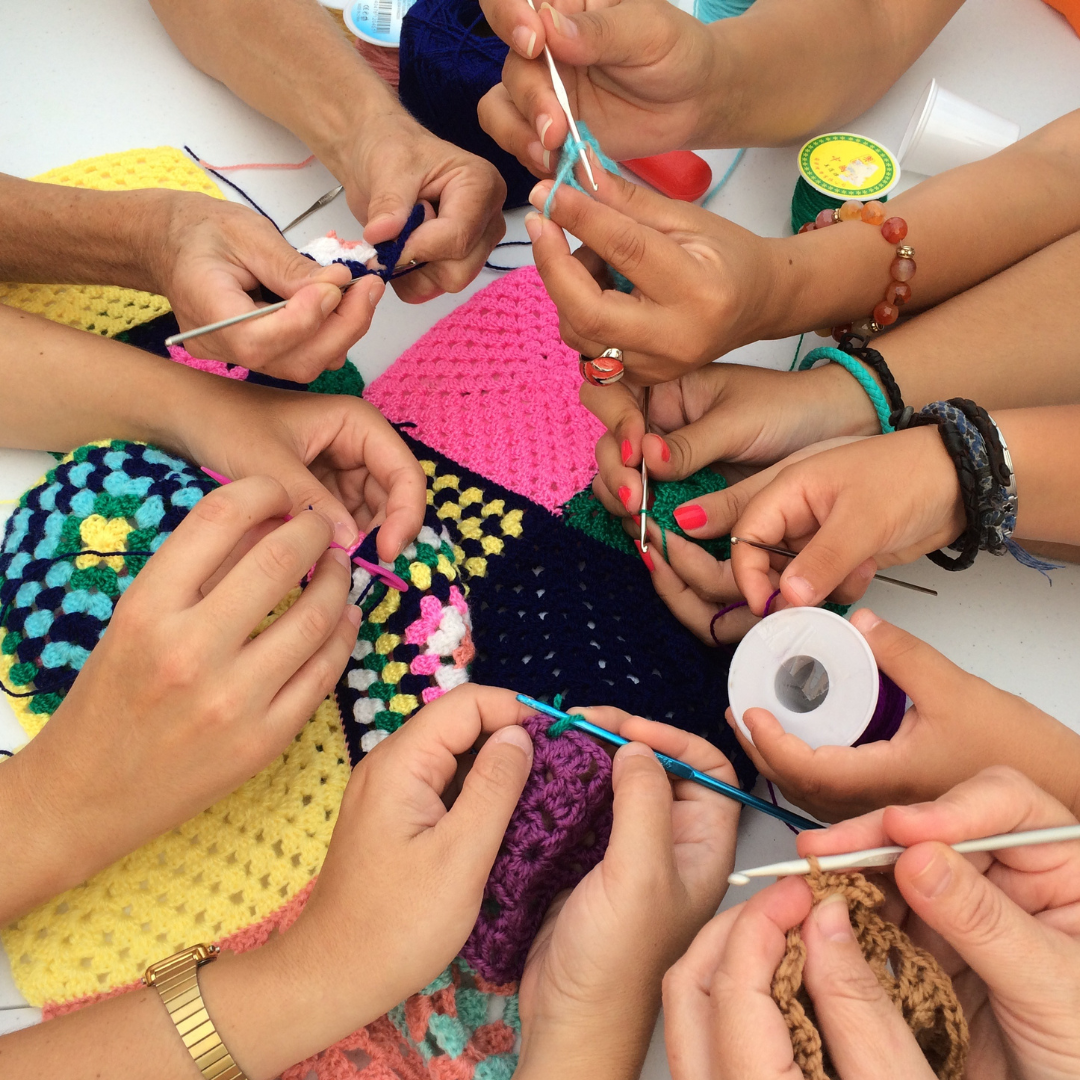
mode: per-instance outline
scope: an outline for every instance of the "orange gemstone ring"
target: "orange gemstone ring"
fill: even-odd
[[[616,383],[622,379],[625,373],[622,350],[617,348],[608,348],[599,357],[593,358],[580,354],[579,369],[583,380],[593,385],[604,386]]]

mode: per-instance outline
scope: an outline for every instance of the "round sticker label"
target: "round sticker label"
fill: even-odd
[[[839,199],[854,198],[866,200],[886,194],[894,187],[900,177],[900,169],[892,153],[878,143],[859,135],[848,133],[829,133],[810,140],[802,148],[799,155],[800,172],[806,181],[819,192]]]

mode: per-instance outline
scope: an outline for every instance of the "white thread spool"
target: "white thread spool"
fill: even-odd
[[[871,650],[860,632],[839,616],[822,608],[796,607],[779,610],[752,627],[735,651],[729,670],[728,691],[733,714],[744,735],[751,737],[742,719],[748,708],[760,707],[771,711],[786,731],[797,736],[813,748],[825,745],[851,746],[868,727],[879,697],[879,673]]]

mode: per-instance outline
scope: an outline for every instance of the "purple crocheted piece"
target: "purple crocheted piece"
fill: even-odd
[[[527,954],[551,901],[559,893],[576,885],[602,858],[609,839],[612,820],[611,760],[605,750],[573,729],[552,740],[546,734],[551,720],[534,715],[523,722],[534,743],[533,766],[520,800],[511,819],[487,883],[480,915],[460,955],[485,978],[496,983],[507,983],[521,978]]]

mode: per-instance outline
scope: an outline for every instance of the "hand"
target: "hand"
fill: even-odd
[[[8,855],[19,868],[18,837],[30,838],[24,867],[9,878],[16,892],[0,902],[3,921],[80,881],[159,834],[196,815],[259,771],[286,747],[336,682],[355,642],[360,610],[345,603],[351,576],[346,554],[328,549],[333,525],[318,512],[306,512],[264,535],[203,599],[200,590],[247,532],[287,512],[291,502],[281,485],[266,477],[254,477],[208,495],[197,504],[119,599],[109,626],[68,693],[39,735],[3,771],[3,781],[18,788],[3,818],[12,823]],[[318,559],[311,583],[294,605],[254,640],[250,635]],[[29,814],[25,829],[14,826]]]
[[[851,621],[869,643],[880,670],[894,680],[913,701],[895,737],[857,747],[824,746],[813,750],[794,735],[786,734],[772,714],[761,708],[748,709],[743,718],[753,737],[752,743],[739,731],[729,708],[727,716],[737,738],[763,776],[777,784],[785,796],[821,820],[836,821],[892,803],[907,803],[937,798],[981,769],[994,765],[1012,764],[1069,806],[1080,808],[1080,736],[1028,702],[962,670],[925,643],[864,609],[853,613]]]
[[[345,396],[302,394],[217,380],[211,386],[205,377],[199,380],[199,394],[171,411],[166,421],[172,430],[160,441],[177,446],[182,455],[233,479],[262,474],[272,475],[288,491],[293,515],[313,506],[334,524],[334,542],[351,549],[359,532],[382,526],[377,542],[380,557],[391,562],[418,533],[425,509],[426,480],[413,454],[376,408],[361,400]]]
[[[877,569],[906,562],[951,543],[964,529],[965,518],[956,471],[936,429],[924,427],[833,446],[780,467],[772,474],[700,498],[675,510],[685,521],[691,505],[698,508],[692,519],[701,523],[685,530],[697,538],[733,533],[742,538],[791,548],[800,554],[787,561],[779,580],[780,606],[817,604],[831,596],[849,604],[862,595]],[[732,548],[732,567],[736,583],[754,612],[760,614],[775,587],[770,573],[776,556],[742,543]]]
[[[417,201],[433,204],[436,212],[411,235],[402,253],[399,268],[413,261],[427,265],[392,282],[400,299],[419,304],[445,292],[457,293],[475,278],[505,231],[501,210],[507,189],[496,168],[488,162],[432,135],[399,108],[371,115],[350,145],[337,151],[332,168],[345,187],[350,208],[358,220],[365,222],[364,239],[371,244],[398,237]]]
[[[663,971],[678,957],[721,900],[733,860],[739,805],[687,781],[669,781],[649,747],[679,758],[727,782],[736,783],[732,767],[717,749],[696,736],[609,708],[581,710],[591,720],[636,741],[616,752],[613,765],[614,818],[610,842],[603,860],[570,892],[555,900],[530,951],[520,989],[522,1045],[518,1076],[546,1075],[637,1076],[653,1029]]]
[[[559,312],[561,337],[570,347],[591,357],[614,345],[622,349],[629,379],[648,385],[676,378],[741,345],[788,334],[790,288],[787,283],[790,263],[784,256],[786,241],[759,237],[697,206],[672,200],[610,174],[593,162],[599,190],[594,197],[564,186],[555,193],[550,220],[530,213],[526,219],[536,266]],[[601,287],[607,276],[606,262],[635,284],[632,295]],[[535,187],[529,201],[542,210],[552,187],[550,180]],[[587,249],[571,254],[563,228],[583,241]]]
[[[153,247],[157,286],[168,298],[182,330],[232,317],[260,306],[247,294],[262,285],[290,301],[282,311],[191,340],[186,346],[192,355],[241,365],[280,378],[307,384],[324,370],[342,367],[348,349],[367,332],[375,307],[385,287],[377,277],[341,293],[339,286],[351,280],[348,269],[341,265],[322,267],[295,251],[272,224],[250,209],[199,195],[171,192],[162,194],[166,224],[164,239]]]
[[[699,934],[684,957],[670,971],[664,981],[665,1038],[673,1080],[802,1080],[785,1021],[771,995],[772,978],[786,950],[786,930],[800,924],[806,955],[803,982],[814,1006],[818,1027],[841,1080],[932,1080],[934,1074],[905,1022],[872,973],[853,934],[843,897],[835,893],[813,908],[810,890],[801,878],[785,878],[755,895],[749,901],[717,916]]]
[[[1022,1080],[1048,1080],[1080,1074],[1080,876],[1080,842],[1025,847],[963,857],[946,846],[964,839],[1071,824],[1077,819],[1043,790],[1010,768],[993,768],[954,788],[933,803],[894,807],[798,838],[799,853],[819,855],[892,844],[908,847],[895,866],[895,882],[910,909],[905,919],[896,917],[915,943],[934,953],[952,979],[970,1028],[970,1053],[965,1074],[974,1077],[1016,1077]]]
[[[585,122],[607,152],[617,160],[651,155],[675,149],[711,145],[708,127],[715,106],[709,96],[716,84],[714,35],[702,23],[662,0],[607,0],[599,4],[586,0],[558,0],[555,7],[543,3],[538,14],[523,0],[487,0],[481,5],[492,29],[512,48],[504,65],[502,80],[481,100],[478,111],[482,127],[503,147],[537,175],[549,175],[569,129],[553,91],[546,61],[540,56],[546,43],[560,66],[573,114]]]
[[[532,744],[521,723],[532,711],[518,703],[512,691],[465,684],[427,706],[365,757],[354,771],[345,792],[327,856],[313,892],[295,926],[262,949],[206,970],[219,979],[203,988],[210,1015],[228,1017],[218,1031],[250,1077],[277,1076],[292,1063],[320,1051],[373,1020],[432,981],[459,952],[477,919],[487,878],[532,764]],[[442,801],[458,770],[458,759],[486,737],[450,809]],[[252,1024],[233,1030],[227,1023],[248,1016]],[[246,1002],[240,1013],[226,1014],[237,998]]]

